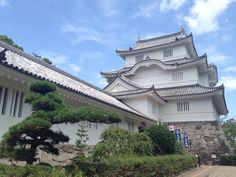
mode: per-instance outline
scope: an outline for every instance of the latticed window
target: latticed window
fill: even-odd
[[[172,81],[178,81],[183,80],[183,72],[175,72],[177,73],[172,73]]]
[[[173,49],[169,49],[171,50],[164,50],[163,52],[163,56],[164,58],[173,56]]]
[[[0,114],[2,115],[6,115],[14,117],[22,117],[23,107],[24,102],[23,104],[24,93],[14,89],[12,90],[6,87],[0,87]]]
[[[186,112],[190,110],[189,104],[190,103],[186,101],[184,102],[177,102],[177,112]]]

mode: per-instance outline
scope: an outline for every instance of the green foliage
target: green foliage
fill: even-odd
[[[175,143],[175,153],[178,154],[184,154],[183,146],[179,143]]]
[[[236,120],[232,118],[233,119],[229,119],[223,122],[221,126],[224,131],[227,138],[235,154],[236,152]]]
[[[86,130],[87,126],[86,127],[85,122],[80,122],[79,125],[79,129],[77,131],[77,138],[78,136],[76,143],[76,148],[77,152],[76,161],[81,160],[85,158],[85,155],[87,144],[86,144],[89,139],[87,134],[88,130]]]
[[[231,154],[229,155],[221,155],[220,158],[220,165],[225,165],[236,166],[236,154]]]
[[[56,91],[56,86],[53,84],[47,81],[35,81],[37,82],[33,82],[30,87],[30,91],[34,92],[35,93],[43,94],[43,95],[48,93]]]
[[[20,45],[19,47],[17,44],[16,45],[12,39],[5,35],[0,35],[0,40],[14,47],[19,49],[19,50],[23,51],[23,49]]]
[[[111,128],[104,131],[101,136],[101,140],[95,147],[94,153],[93,154],[93,158],[96,160],[100,160],[104,158],[107,158],[111,156],[123,154],[131,155],[131,154],[143,156],[148,156],[152,155],[152,145],[149,137],[146,135],[142,133],[130,133],[129,131],[119,128]]]
[[[38,146],[42,150],[49,153],[58,155],[59,151],[55,145],[69,141],[69,137],[64,135],[62,132],[58,132],[51,130],[52,124],[67,123],[74,123],[87,120],[93,122],[106,122],[104,123],[119,122],[122,117],[118,114],[105,111],[94,108],[87,107],[83,107],[76,110],[71,109],[70,107],[66,106],[63,99],[60,95],[56,93],[56,86],[50,82],[44,81],[33,82],[30,88],[32,94],[27,97],[25,101],[31,104],[33,111],[32,115],[28,117],[19,123],[9,128],[9,132],[5,133],[1,142],[1,156],[6,157],[10,157],[16,160],[23,160],[30,164],[37,160],[35,157]]]
[[[154,153],[157,154],[172,154],[176,152],[176,140],[175,135],[171,132],[165,127],[161,125],[155,125],[146,129],[145,132],[151,139],[153,143],[154,147]]]
[[[20,166],[11,166],[0,164],[0,176],[3,177],[83,177],[83,173],[81,171],[77,171],[75,175],[71,175],[67,173],[65,169],[61,167],[53,167],[46,165],[27,165],[22,167]]]
[[[42,62],[43,61],[51,65],[52,65],[52,61],[50,59],[46,58],[42,58]]]
[[[115,177],[119,176],[120,177],[155,177],[176,176],[181,173],[197,166],[197,161],[196,157],[187,155],[166,155],[164,156],[153,157],[148,157],[126,156],[120,158],[116,156],[109,158],[104,159],[98,162],[93,162],[85,161],[79,166],[82,171],[84,171],[85,175],[90,176],[105,177],[103,176]]]

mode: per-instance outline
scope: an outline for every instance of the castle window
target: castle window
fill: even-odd
[[[18,117],[22,117],[23,107],[23,102],[24,94],[22,91],[20,94],[20,103],[19,108]]]
[[[6,114],[8,99],[8,95],[9,89],[8,88],[4,88],[2,89],[1,98],[1,114],[4,115]]]
[[[163,56],[164,58],[173,56],[173,49],[169,50],[167,50],[163,51]]]
[[[8,88],[4,87],[0,87],[0,114],[3,115],[9,115],[13,117],[22,117],[24,101],[23,102],[24,94],[25,93],[15,90],[11,90]]]
[[[185,112],[189,111],[189,102],[185,101],[187,102],[177,102],[177,112]]]
[[[183,80],[183,72],[179,72],[175,73],[172,73],[172,81],[178,81]]]
[[[137,63],[143,60],[144,58],[144,56],[142,55],[139,55],[135,56],[135,62]]]

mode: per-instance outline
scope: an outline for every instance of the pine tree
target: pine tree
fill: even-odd
[[[0,152],[1,156],[8,157],[12,158],[16,160],[22,160],[27,162],[27,164],[31,164],[38,159],[34,158],[36,157],[37,147],[44,151],[53,154],[59,154],[59,150],[55,145],[69,141],[69,137],[65,135],[61,132],[54,131],[50,128],[55,124],[66,123],[77,123],[81,121],[99,122],[108,123],[119,122],[122,118],[119,114],[102,110],[97,108],[89,107],[82,107],[78,109],[73,109],[66,105],[62,97],[56,91],[56,86],[50,82],[44,81],[38,81],[31,84],[30,89],[32,93],[25,100],[25,102],[31,104],[33,112],[31,116],[28,117],[19,123],[9,128],[8,132],[4,134],[0,147]]]
[[[76,143],[76,147],[77,153],[76,160],[81,160],[85,158],[86,148],[87,148],[87,144],[86,144],[89,139],[88,134],[88,130],[85,128],[87,128],[86,121],[85,123],[84,121],[79,123],[79,127],[77,131],[77,138],[78,136]]]

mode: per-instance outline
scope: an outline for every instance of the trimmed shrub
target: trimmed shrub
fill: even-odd
[[[100,160],[104,158],[107,158],[114,155],[119,155],[123,154],[130,155],[149,156],[152,155],[152,146],[150,138],[145,134],[141,133],[132,133],[126,130],[119,128],[111,128],[104,131],[101,136],[101,140],[95,147],[94,153],[93,154],[93,158],[96,160]]]
[[[181,173],[197,166],[197,160],[194,156],[186,155],[164,155],[166,156],[150,157],[124,156],[122,157],[118,156],[114,156],[110,158],[104,159],[102,161],[93,163],[94,162],[84,161],[83,163],[79,164],[82,171],[84,171],[85,175],[90,176],[105,177],[103,176],[115,177],[119,176],[120,177],[156,177],[175,176]]]
[[[41,164],[34,165],[16,166],[12,166],[1,164],[0,165],[0,177],[85,177],[82,171],[81,171],[76,168],[76,170],[74,169],[70,169],[70,171],[66,168],[60,167],[53,167],[47,164],[45,164],[41,163]],[[73,173],[69,172],[71,171],[73,171]]]
[[[236,166],[236,154],[232,154],[228,155],[221,155],[220,158],[220,163],[221,165],[225,165]]]
[[[175,135],[171,132],[165,127],[161,125],[153,125],[145,130],[145,132],[151,139],[153,143],[154,147],[154,149],[153,150],[155,154],[172,154],[176,152],[176,139]]]

